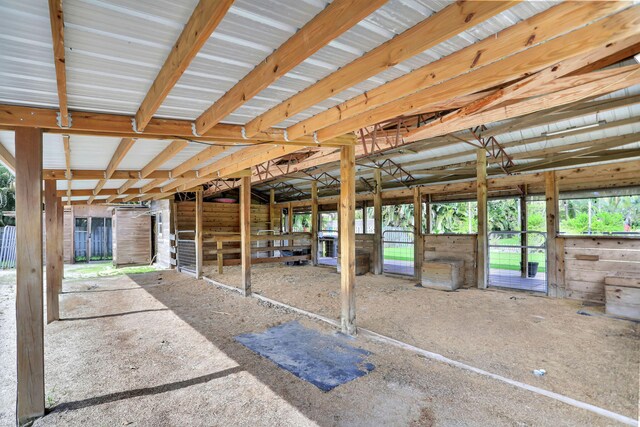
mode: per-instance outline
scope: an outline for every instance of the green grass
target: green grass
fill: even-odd
[[[152,266],[136,266],[116,268],[113,266],[111,262],[96,262],[98,263],[66,265],[65,270],[65,278],[76,278],[99,277],[114,276],[128,274],[146,273],[149,272],[156,271],[156,268]]]
[[[519,271],[520,269],[520,253],[514,253],[500,252],[495,250],[490,252],[490,268],[506,270]],[[410,261],[414,261],[414,253],[412,245],[411,247],[404,247],[394,248],[384,247],[384,259],[387,260]],[[543,253],[533,253],[529,255],[529,262],[539,262],[538,271],[541,272],[545,272],[545,258]]]

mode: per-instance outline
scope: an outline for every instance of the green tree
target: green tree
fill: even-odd
[[[15,219],[13,218],[1,216],[5,211],[15,211],[15,178],[11,172],[4,166],[0,165],[0,226],[11,225],[15,225]]]

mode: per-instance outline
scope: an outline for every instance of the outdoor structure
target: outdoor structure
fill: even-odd
[[[640,247],[638,236],[568,236],[560,233],[559,201],[566,195],[599,191],[638,195],[640,186],[640,6],[631,2],[561,2],[477,1],[445,2],[380,0],[282,1],[181,0],[160,8],[153,2],[10,1],[0,5],[0,160],[16,173],[18,370],[17,415],[20,424],[44,414],[43,261],[46,257],[48,321],[56,320],[63,255],[77,253],[69,228],[86,227],[87,233],[111,220],[114,265],[156,262],[202,278],[210,267],[224,276],[225,266],[240,265],[242,295],[250,296],[258,264],[307,262],[340,265],[340,329],[347,334],[357,334],[356,270],[407,276],[421,285],[437,263],[448,286],[517,288],[555,297],[604,303],[609,274],[640,274],[640,258],[627,253]],[[476,200],[477,231],[457,236],[432,234],[432,204]],[[503,243],[490,227],[489,200],[508,197],[519,199],[523,226]],[[413,230],[383,229],[382,216],[386,206],[412,205]],[[517,255],[518,271],[509,278],[493,275],[491,255],[503,246]],[[526,226],[527,201],[545,201],[544,231],[532,239]],[[544,251],[544,284],[529,272],[530,253]],[[294,218],[303,213],[311,216],[309,229],[298,229]],[[402,246],[407,253],[386,257],[385,251]],[[97,245],[84,254],[89,258],[104,247]],[[146,203],[142,209],[124,203]]]

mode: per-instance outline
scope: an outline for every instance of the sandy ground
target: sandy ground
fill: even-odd
[[[356,303],[357,325],[419,347],[497,374],[546,389],[632,417],[637,418],[640,363],[640,324],[598,316],[584,316],[576,313],[581,307],[579,302],[538,297],[526,293],[472,289],[447,292],[415,287],[412,281],[368,274],[356,278]],[[287,267],[278,263],[253,266],[252,283],[253,291],[284,303],[339,320],[340,306],[340,276],[331,268],[306,266]],[[235,286],[240,286],[239,267],[226,267],[223,276],[207,268],[207,276],[217,281]],[[541,378],[532,374],[533,369],[545,369],[548,373]],[[600,308],[588,307],[596,313]]]
[[[173,272],[164,271],[116,277],[65,281],[61,298],[62,320],[45,327],[46,390],[48,414],[36,422],[35,426],[110,426],[129,425],[152,426],[277,426],[281,425],[358,426],[438,426],[613,425],[610,420],[487,378],[359,337],[352,344],[373,352],[369,360],[377,366],[371,374],[324,393],[235,342],[232,337],[242,333],[262,331],[271,326],[293,320],[326,333],[335,333],[329,327],[259,302]],[[3,274],[0,279],[0,426],[14,426],[15,390],[15,276]]]

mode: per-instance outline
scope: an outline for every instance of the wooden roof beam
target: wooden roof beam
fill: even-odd
[[[234,145],[239,143],[245,145],[259,145],[269,141],[284,145],[292,145],[301,147],[322,145],[337,146],[347,145],[351,142],[349,138],[335,138],[320,145],[312,136],[285,140],[285,129],[271,129],[248,139],[242,138],[242,126],[223,124],[218,124],[203,136],[195,138],[192,132],[191,121],[171,119],[151,119],[143,133],[136,133],[133,129],[130,116],[78,111],[70,111],[73,126],[69,128],[59,128],[57,120],[58,112],[54,109],[28,107],[13,105],[0,104],[0,129],[8,129],[12,130],[19,127],[32,127],[41,128],[44,132],[71,135],[75,134],[126,138],[179,139],[190,141],[195,139],[199,142],[221,145]]]
[[[330,4],[243,78],[233,87],[197,118],[196,123],[197,133],[202,135],[239,107],[331,41],[352,27],[384,4],[388,0],[334,0]]]
[[[442,135],[485,124],[510,119],[557,106],[569,104],[583,99],[602,95],[640,83],[640,65],[633,65],[619,69],[623,72],[596,81],[560,91],[511,104],[506,106],[443,123],[441,126],[433,126],[426,129],[421,127],[412,131],[405,137],[405,141],[410,142]]]
[[[247,135],[252,136],[261,130],[266,129],[334,95],[430,48],[504,11],[518,3],[518,1],[488,2],[457,2],[448,6],[402,33],[396,36],[304,90],[300,92],[249,122],[246,126]]]
[[[106,183],[111,178],[117,167],[121,162],[132,147],[136,140],[132,138],[123,138],[120,142],[113,155],[108,165],[104,175],[104,178],[100,180],[94,190],[94,195],[97,195],[102,189]],[[88,201],[89,205],[93,200],[93,197]]]
[[[136,124],[138,131],[143,131],[166,97],[224,17],[234,0],[200,0],[173,47],[138,110],[135,117]]]
[[[424,109],[429,104],[465,94],[488,89],[526,76],[578,55],[584,55],[593,51],[612,52],[638,37],[637,29],[640,24],[640,6],[633,6],[623,11],[549,41],[457,77],[440,84],[432,86],[365,112],[365,113],[339,122],[317,132],[319,140],[354,130],[370,124],[389,120],[402,114],[410,114],[414,111]]]
[[[49,11],[52,36],[53,52],[55,68],[59,109],[59,115],[60,127],[70,127],[66,85],[65,49],[64,44],[64,17],[62,4],[62,0],[49,0]]]
[[[292,138],[302,135],[307,135],[331,125],[354,117],[420,91],[429,90],[433,91],[435,87],[444,85],[448,80],[478,71],[508,56],[534,48],[540,44],[555,38],[584,25],[584,23],[604,17],[629,6],[629,3],[613,2],[600,3],[586,2],[564,2],[472,45],[420,68],[357,97],[351,99],[288,128],[288,136]],[[432,100],[431,105],[438,105],[451,99],[477,92],[482,89],[471,88],[468,90],[460,91],[453,95]],[[351,129],[357,129],[383,120],[369,122]],[[542,54],[544,47],[535,51]],[[428,106],[425,101],[422,106]],[[401,114],[407,114],[405,109]]]

